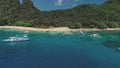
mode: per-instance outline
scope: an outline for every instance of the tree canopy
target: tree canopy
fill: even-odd
[[[79,28],[119,28],[120,26],[120,0],[107,0],[104,4],[100,5],[92,4],[88,4],[80,5],[70,9],[61,10],[45,11],[41,11],[36,8],[31,0],[23,0],[23,3],[21,4],[20,5],[19,0],[0,0],[0,25],[12,25],[21,26],[38,27],[51,27],[49,26],[58,27],[62,27]]]

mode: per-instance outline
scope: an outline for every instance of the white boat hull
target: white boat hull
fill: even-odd
[[[26,36],[19,36],[21,37],[15,36],[17,37],[10,37],[9,39],[1,40],[4,42],[20,42],[29,41],[29,38]]]

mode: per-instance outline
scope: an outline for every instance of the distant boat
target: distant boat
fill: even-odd
[[[5,42],[19,42],[28,41],[30,39],[26,36],[28,35],[22,35],[24,36],[18,36],[10,37],[7,39],[1,41]]]
[[[91,37],[96,38],[100,38],[102,37],[98,34],[96,33],[91,35],[89,36]]]

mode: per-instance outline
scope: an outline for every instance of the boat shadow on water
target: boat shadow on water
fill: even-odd
[[[22,46],[20,45],[24,46],[22,45],[27,45],[28,41],[20,41],[18,42],[4,42],[0,43],[3,45],[12,46],[18,45],[16,46]]]

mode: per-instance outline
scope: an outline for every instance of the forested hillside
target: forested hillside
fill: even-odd
[[[23,3],[21,4],[20,5],[19,0],[0,0],[0,25],[11,25],[20,26],[37,27],[42,27],[44,28],[53,26],[54,27],[62,27],[79,28],[119,28],[120,26],[120,0],[107,0],[104,4],[100,5],[92,4],[88,4],[80,5],[70,9],[63,10],[45,11],[41,11],[37,9],[34,5],[31,0],[23,0]]]

